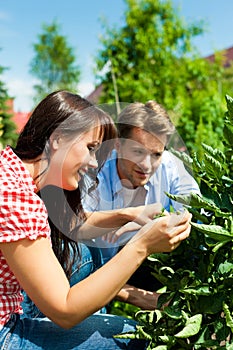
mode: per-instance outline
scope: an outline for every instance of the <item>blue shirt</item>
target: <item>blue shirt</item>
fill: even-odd
[[[167,192],[175,195],[188,194],[194,192],[200,194],[199,186],[192,176],[188,172],[185,168],[183,162],[175,156],[170,151],[164,151],[162,155],[162,160],[160,165],[155,172],[150,178],[147,184],[144,185],[144,204],[161,203],[164,208],[168,211],[173,207],[175,211],[182,209],[182,204],[172,200],[164,193]],[[114,150],[109,158],[105,163],[98,176],[99,183],[93,195],[86,197],[83,203],[85,210],[90,211],[100,211],[124,208],[124,190],[117,172],[117,152]],[[98,238],[95,240],[101,248],[110,247],[110,244]],[[113,248],[112,252],[108,252],[112,257],[115,253],[117,248]],[[119,246],[119,242],[113,246]],[[106,249],[104,249],[104,255],[106,255]]]

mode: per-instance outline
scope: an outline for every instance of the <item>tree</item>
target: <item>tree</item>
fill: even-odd
[[[0,79],[0,149],[8,144],[14,145],[15,142],[17,138],[16,130],[16,126],[12,119],[11,120],[12,115],[8,113],[9,106],[8,108],[7,103],[8,102],[10,98],[4,83]],[[0,66],[0,77],[6,68]]]
[[[42,24],[43,32],[38,35],[38,42],[33,45],[35,55],[30,64],[30,73],[37,78],[38,82],[34,87],[36,94],[35,98],[36,102],[42,99],[47,94],[59,89],[66,89],[72,91],[77,90],[77,86],[80,76],[80,69],[75,63],[75,56],[72,49],[67,42],[67,38],[59,33],[60,29],[59,24],[54,21],[51,25]]]
[[[223,78],[222,76],[220,81],[219,79],[219,88],[221,92],[225,95],[229,94],[232,92],[233,76],[233,61],[231,61],[227,60],[226,55],[226,50],[222,51],[224,52],[220,52],[221,61],[224,67],[223,74]]]
[[[197,49],[192,44],[193,38],[204,33],[204,22],[186,24],[179,14],[178,10],[174,8],[170,0],[126,0],[126,9],[122,28],[110,28],[104,23],[105,33],[101,40],[103,47],[98,53],[96,59],[97,67],[99,71],[110,62],[111,69],[103,76],[96,74],[97,79],[103,86],[103,93],[100,102],[116,102],[116,87],[119,101],[124,102],[140,101],[144,102],[150,99],[155,99],[169,111],[172,119],[187,146],[191,149],[197,149],[202,141],[212,140],[212,146],[216,145],[223,126],[221,119],[222,111],[224,107],[224,97],[219,94],[218,85],[216,77],[221,78],[222,71],[217,63],[213,64],[200,57]],[[201,140],[196,138],[196,132],[201,118],[202,125],[208,125],[208,132],[198,133],[198,137],[202,136]],[[207,113],[211,109],[213,114]]]

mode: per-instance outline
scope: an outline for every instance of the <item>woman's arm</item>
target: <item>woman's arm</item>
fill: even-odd
[[[11,269],[22,287],[32,300],[44,314],[60,326],[64,328],[69,328],[80,322],[90,315],[98,310],[112,300],[147,256],[153,252],[170,251],[174,249],[179,245],[180,241],[184,239],[189,235],[190,229],[189,223],[191,216],[187,214],[185,219],[184,217],[181,221],[171,225],[167,217],[160,218],[145,225],[120,252],[102,267],[85,279],[70,288],[69,283],[62,269],[53,252],[52,248],[48,239],[42,238],[32,241],[25,239],[16,242],[6,243],[1,243],[0,248]]]
[[[0,244],[0,248],[11,269],[24,290],[41,311],[43,313],[58,325],[64,328],[70,328],[98,310],[112,300],[131,275],[139,266],[145,258],[145,252],[143,249],[137,250],[133,245],[128,247],[124,252],[117,255],[111,262],[71,288],[62,268],[56,258],[50,245],[50,242],[45,238],[41,238],[34,241],[24,239],[17,242]]]

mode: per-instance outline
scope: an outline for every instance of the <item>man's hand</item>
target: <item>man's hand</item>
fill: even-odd
[[[128,233],[128,240],[133,236],[129,233],[135,234],[136,233],[135,231],[139,230],[142,226],[135,222],[130,222],[124,225],[120,228],[118,230],[110,232],[102,237],[103,240],[105,240],[110,243],[115,243],[122,235],[126,234],[127,235]],[[127,237],[126,235],[126,239],[127,241]]]
[[[163,207],[161,203],[152,203],[154,204],[149,204],[144,206],[136,207],[135,206],[135,210],[140,210],[136,218],[135,216],[134,222],[135,222],[142,226],[143,225],[144,225],[153,219],[154,219],[155,216],[161,214],[163,209]]]
[[[125,284],[125,285],[119,292],[116,297],[116,300],[122,301],[131,304],[144,310],[153,310],[157,308],[158,299],[160,295],[159,293],[148,291],[132,286],[128,284]]]
[[[122,235],[127,234],[123,239],[121,243],[125,244],[142,226],[149,222],[153,220],[155,216],[162,214],[163,206],[159,203],[153,203],[153,204],[135,207],[133,207],[129,208],[138,214],[135,216],[134,220],[127,223],[121,227],[116,230],[109,231],[108,233],[102,236],[102,239],[110,243],[115,243]]]

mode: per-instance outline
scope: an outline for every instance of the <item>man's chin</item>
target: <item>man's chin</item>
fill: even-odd
[[[148,177],[148,179],[141,181],[143,180],[139,181],[135,181],[134,186],[134,188],[141,187],[142,187],[148,183],[149,179]]]

